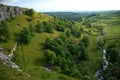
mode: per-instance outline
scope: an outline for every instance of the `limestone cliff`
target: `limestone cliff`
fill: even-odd
[[[21,14],[26,13],[24,12],[28,9],[24,8],[23,8],[15,6],[9,6],[1,4],[0,5],[0,21],[3,20],[13,17],[17,16]]]

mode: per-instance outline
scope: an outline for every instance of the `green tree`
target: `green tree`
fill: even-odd
[[[86,48],[87,46],[88,48],[89,42],[89,38],[86,36],[84,36],[82,40],[82,41]]]
[[[49,65],[54,65],[56,58],[56,54],[52,51],[48,49],[48,50],[45,51],[45,53],[46,61],[47,61]]]
[[[87,56],[86,50],[84,44],[80,44],[79,47],[80,45],[81,56],[79,57],[83,60],[87,60],[88,58],[88,54]]]
[[[49,33],[53,33],[53,27],[51,23],[47,22],[43,22],[44,27],[44,31]]]
[[[40,32],[38,33],[43,32],[44,32],[44,28],[43,23],[38,23],[36,26],[36,32]]]
[[[55,50],[55,49],[57,45],[57,44],[58,43],[54,42],[55,41],[49,38],[48,37],[45,41],[45,47],[46,49]]]
[[[31,23],[29,26],[29,30],[31,35],[34,36],[34,35],[33,32],[34,34],[34,29]]]
[[[83,22],[83,26],[84,24],[87,28],[91,28],[91,21],[89,20],[84,20]]]
[[[65,43],[67,43],[67,37],[64,33],[59,36],[61,40]]]
[[[24,30],[22,30],[17,34],[16,35],[16,39],[18,43],[23,44],[28,44],[29,43],[31,39],[31,35],[29,30],[25,28],[22,29]]]
[[[35,13],[36,12],[32,9],[28,9],[25,13],[26,15],[33,16]]]
[[[25,45],[29,43],[31,39],[31,35],[28,29],[24,28],[23,27],[23,31],[22,29],[17,35],[16,33],[16,40],[21,46],[23,58],[23,65],[25,68],[25,60],[23,50],[23,45]]]
[[[6,40],[7,41],[10,37],[10,33],[8,27],[8,25],[6,21],[2,21],[0,24],[0,39]]]
[[[110,60],[111,62],[115,62],[119,61],[120,55],[120,54],[119,50],[115,48],[112,48],[107,50],[108,52],[108,56],[109,54]]]
[[[71,29],[71,33],[74,37],[78,37],[77,38],[81,36],[81,30],[77,28],[73,28]]]
[[[56,41],[58,45],[63,46],[64,46],[64,42],[59,38],[55,39],[55,41]]]
[[[66,36],[69,37],[71,36],[71,31],[72,30],[68,29],[65,31]]]
[[[65,28],[64,25],[57,25],[55,29],[58,31],[63,32],[64,32]]]

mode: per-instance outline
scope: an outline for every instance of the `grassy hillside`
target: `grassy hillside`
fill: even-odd
[[[24,45],[23,48],[24,55],[23,57],[22,50],[22,49],[20,45],[19,44],[15,53],[15,58],[12,60],[17,63],[16,64],[20,66],[21,69],[23,69],[23,72],[15,71],[17,70],[10,69],[10,67],[5,66],[4,68],[3,65],[0,66],[2,71],[2,69],[5,69],[4,73],[7,74],[2,76],[5,76],[0,79],[9,80],[22,80],[20,79],[27,80],[59,80],[63,79],[66,80],[75,80],[74,78],[58,73],[57,73],[53,71],[49,71],[45,70],[44,65],[47,63],[43,61],[44,57],[43,54],[44,52],[42,44],[44,43],[45,39],[49,37],[52,38],[53,38],[61,34],[61,32],[55,31],[52,33],[45,33],[47,32],[39,33],[34,33],[34,37],[33,37],[28,45]],[[46,22],[52,20],[53,18],[44,14],[40,13],[35,13],[35,15],[31,17],[31,16],[24,15],[24,14],[11,19],[7,20],[7,24],[10,26],[8,28],[10,32],[10,39],[6,42],[1,41],[0,44],[3,47],[6,54],[9,54],[15,43],[16,43],[15,38],[15,34],[22,30],[23,28],[24,27],[29,28],[30,25],[32,25],[34,29],[37,24],[41,22],[46,21]],[[1,72],[0,72],[1,74],[3,73]],[[6,79],[3,78],[6,77]],[[24,63],[23,61],[24,58]],[[27,75],[29,76],[26,76]]]
[[[120,70],[119,66],[120,67],[119,63],[120,61],[119,62],[120,54],[120,44],[119,46],[120,40],[120,17],[119,13],[120,11],[114,11],[116,12],[112,11],[114,12],[107,12],[99,14],[99,16],[95,16],[88,19],[93,23],[102,24],[103,24],[107,25],[104,27],[105,35],[103,37],[103,44],[107,50],[107,56],[109,63],[107,70],[106,69],[103,73],[103,76],[105,80],[118,80],[120,79],[119,75],[120,77],[120,72],[119,68]]]
[[[6,73],[5,74],[4,76],[0,75],[0,78],[3,78],[3,80],[55,80],[95,80],[94,75],[95,72],[100,68],[101,68],[103,62],[102,59],[102,51],[98,48],[97,43],[97,36],[101,34],[101,29],[104,28],[105,32],[103,39],[107,42],[104,44],[106,48],[110,43],[115,43],[115,46],[116,44],[119,51],[119,45],[116,43],[119,42],[113,39],[113,38],[117,38],[117,40],[119,40],[120,36],[120,20],[120,16],[115,12],[110,13],[110,12],[106,13],[102,12],[104,13],[95,13],[79,14],[77,13],[80,18],[78,19],[78,17],[76,18],[75,14],[72,13],[67,16],[72,15],[74,15],[69,19],[77,20],[73,22],[62,19],[57,19],[59,18],[49,16],[45,14],[40,13],[36,13],[32,16],[26,15],[24,14],[7,20],[8,29],[9,31],[10,37],[8,41],[0,40],[0,45],[3,47],[6,54],[9,54],[11,50],[16,42],[16,34],[23,30],[25,28],[29,30],[31,25],[33,29],[32,37],[29,43],[30,44],[22,44],[18,43],[17,49],[15,52],[15,58],[12,59],[16,64],[20,66],[20,68],[24,71],[20,72],[15,70],[16,69],[11,69],[10,67],[0,64],[0,74]],[[49,62],[49,57],[45,56],[45,52],[49,49],[49,50],[56,55],[57,59],[51,65]],[[46,25],[41,32],[38,31],[39,27],[37,28],[38,25],[43,26],[41,25]],[[86,43],[83,41],[84,37],[87,37],[88,41],[87,42],[87,47],[85,47]],[[49,39],[48,44],[50,44],[51,45],[45,46],[47,39]],[[63,18],[67,13],[59,13],[63,15]],[[50,32],[46,30],[53,30]],[[112,37],[113,40],[110,40]],[[53,48],[55,49],[51,49],[51,47]],[[48,58],[47,60],[46,62],[46,58]]]
[[[84,35],[88,35],[90,40],[90,43],[87,50],[88,51],[88,55],[90,59],[88,62],[82,62],[84,63],[80,65],[88,66],[85,68],[91,69],[89,68],[93,68],[95,69],[99,67],[101,66],[99,61],[101,61],[102,57],[101,51],[97,50],[95,43],[96,45],[96,39],[99,34],[100,34],[99,31],[96,30],[95,26],[97,26],[104,25],[103,30],[104,28],[105,34],[103,37],[103,42],[102,42],[105,47],[108,51],[107,56],[110,61],[109,63],[110,63],[108,68],[103,75],[105,78],[107,80],[111,79],[112,80],[118,80],[120,79],[119,76],[120,76],[119,73],[120,72],[118,66],[119,68],[119,60],[116,61],[116,63],[111,62],[111,57],[114,56],[115,52],[110,53],[111,48],[110,47],[114,48],[118,54],[116,54],[118,57],[119,59],[120,51],[120,47],[119,43],[120,39],[120,11],[108,11],[104,12],[100,12],[84,14],[78,13],[68,13],[70,12],[66,13],[62,12],[52,13],[47,13],[47,14],[70,20],[74,20],[79,21],[75,24],[78,26],[82,27],[85,32]],[[97,64],[98,61],[99,63],[98,67],[93,65],[94,64]],[[84,68],[82,72],[87,71]],[[93,72],[92,75],[94,72],[94,70],[89,72]],[[72,17],[65,16],[68,15]],[[112,73],[113,71],[114,73]],[[95,24],[97,25],[94,25]],[[117,60],[117,57],[116,58]],[[114,71],[115,69],[115,72]]]
[[[22,79],[27,80],[31,80],[35,79],[33,80],[40,79],[34,76],[31,76],[27,73],[26,72],[16,71],[16,69],[12,69],[9,67],[2,64],[0,64],[0,79],[3,80],[24,80]]]

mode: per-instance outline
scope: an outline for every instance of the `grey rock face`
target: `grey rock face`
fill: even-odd
[[[3,20],[13,17],[17,16],[21,14],[26,13],[24,12],[28,9],[27,8],[23,8],[15,6],[8,6],[1,4],[0,5],[0,21]]]
[[[5,64],[13,68],[19,69],[19,65],[18,67],[14,62],[12,62],[8,56],[4,54],[3,48],[0,47],[0,60]]]

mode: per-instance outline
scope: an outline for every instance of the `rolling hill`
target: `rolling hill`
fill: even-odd
[[[15,17],[12,17],[5,20],[1,21],[0,27],[6,27],[2,29],[4,30],[2,31],[7,31],[8,34],[4,33],[4,34],[0,33],[0,44],[3,48],[6,55],[10,54],[11,51],[13,47],[16,43],[17,41],[18,45],[16,50],[14,53],[15,57],[11,60],[14,62],[19,66],[22,71],[15,69],[3,64],[1,60],[0,65],[0,79],[5,80],[96,80],[94,76],[95,72],[100,68],[102,68],[103,62],[102,56],[102,52],[98,47],[97,38],[102,32],[102,30],[105,30],[105,34],[102,39],[100,43],[100,45],[104,46],[105,48],[109,50],[108,47],[111,43],[114,43],[115,47],[118,51],[119,53],[120,47],[119,42],[120,26],[119,11],[106,12],[84,13],[63,13],[65,12],[59,13],[46,13],[56,16],[56,17],[54,17],[47,15],[43,13],[38,13],[31,9],[28,9],[28,11]],[[108,80],[109,75],[108,73],[114,69],[114,66],[118,66],[115,69],[119,71],[119,65],[117,65],[112,62],[110,62],[110,66],[107,71],[102,73],[106,80]],[[116,80],[119,80],[119,74],[117,76],[113,76],[111,72],[112,78],[117,78]],[[112,60],[110,55],[108,53],[108,56],[110,61]],[[1,32],[2,28],[0,28]],[[118,64],[119,62],[116,61]],[[113,38],[118,38],[116,39]]]

